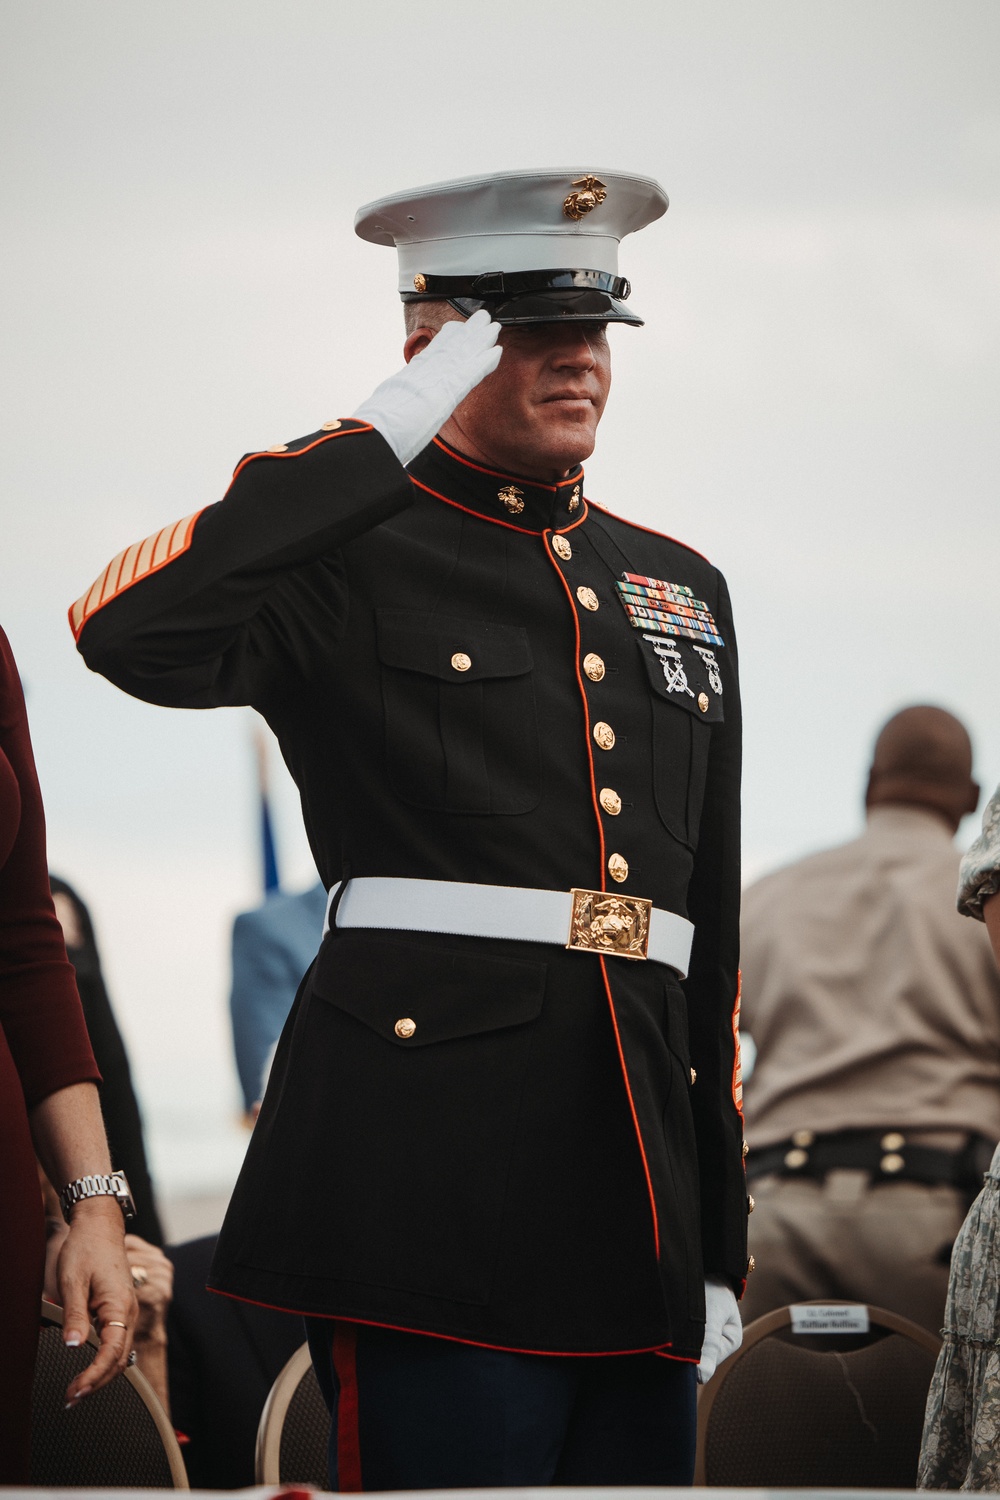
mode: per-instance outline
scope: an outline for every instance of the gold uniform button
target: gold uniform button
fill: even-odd
[[[697,1073],[695,1068],[691,1066],[690,1070],[690,1082],[693,1087],[696,1082],[697,1078]]]
[[[755,1258],[752,1253],[748,1258],[747,1265],[747,1273],[750,1274],[756,1269],[756,1263]]]
[[[883,1151],[892,1153],[900,1151],[905,1145],[905,1138],[900,1132],[890,1132],[881,1138],[880,1144]]]
[[[747,1208],[748,1214],[754,1213],[755,1205],[755,1201],[752,1195],[748,1195],[747,1202]]]
[[[801,1148],[793,1148],[786,1153],[784,1157],[784,1162],[785,1166],[792,1170],[796,1170],[804,1166],[808,1161],[808,1152]]]
[[[598,721],[593,727],[593,736],[598,746],[603,750],[609,750],[614,747],[616,740],[615,734],[611,726],[603,721]]]
[[[471,658],[466,654],[462,652],[457,652],[451,656],[451,665],[456,671],[465,672],[469,670],[472,665]]]
[[[709,697],[702,691],[698,696],[697,702],[700,711],[707,712],[709,705]]]
[[[748,1142],[744,1139],[742,1143],[742,1155],[744,1159],[748,1156],[750,1148]]]
[[[814,1144],[815,1137],[814,1132],[808,1129],[800,1129],[793,1132],[791,1139],[794,1146],[800,1148],[806,1148]]]
[[[880,1164],[882,1171],[891,1174],[899,1173],[903,1168],[905,1164],[903,1157],[897,1153],[891,1153],[882,1157]]]
[[[416,1028],[416,1023],[410,1018],[401,1018],[395,1023],[394,1030],[396,1035],[402,1039],[409,1039],[414,1035]]]
[[[590,680],[597,682],[601,681],[605,675],[606,668],[603,660],[597,653],[588,653],[583,662],[584,671]]]
[[[611,816],[616,816],[621,812],[622,802],[617,793],[612,788],[603,788],[599,794],[600,804],[605,812]]]
[[[280,454],[288,451],[288,444],[281,443],[270,446],[267,452],[271,454]]]
[[[421,294],[425,293],[427,288],[426,278],[424,274],[417,272],[413,278],[413,283],[415,291]]]
[[[587,611],[596,612],[599,608],[599,601],[595,592],[590,588],[586,586],[579,586],[576,591],[576,595],[579,602]]]
[[[629,869],[627,860],[618,853],[612,853],[608,860],[608,867],[611,878],[619,884],[628,879]]]
[[[341,419],[335,419],[322,424],[320,430],[323,431],[335,431],[340,429],[343,425]]]
[[[552,542],[553,549],[558,556],[565,561],[572,559],[572,548],[570,543],[563,535],[554,535]]]

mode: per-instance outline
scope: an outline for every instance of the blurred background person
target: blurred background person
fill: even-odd
[[[288,1359],[304,1343],[305,1331],[302,1317],[208,1292],[206,1283],[218,1237],[216,1233],[168,1248],[174,1271],[172,1299],[167,1314],[167,1344],[172,1422],[187,1441],[181,1446],[191,1488],[237,1490],[255,1484],[254,1459],[257,1428],[270,1388]]]
[[[5,634],[0,629],[0,1141],[4,1167],[0,1206],[0,1285],[3,1295],[5,1341],[0,1368],[0,1484],[28,1482],[31,1394],[45,1258],[45,1227],[35,1154],[58,1189],[88,1174],[110,1174],[111,1168],[96,1088],[99,1075],[48,885],[43,814],[18,672]],[[65,1317],[63,1336],[68,1345],[86,1341],[92,1313],[98,1321],[102,1345],[94,1360],[68,1387],[67,1401],[74,1404],[123,1369],[131,1343],[136,1310],[124,1249],[124,1225],[119,1202],[104,1194],[76,1204],[58,1259],[55,1278]]]
[[[302,893],[272,892],[260,906],[235,917],[232,936],[232,981],[230,1009],[235,1056],[246,1116],[249,1121],[263,1096],[266,1067],[302,979],[317,953],[322,933],[326,901],[326,890],[319,881]]]
[[[954,907],[959,855],[952,843],[959,821],[978,804],[969,736],[960,721],[937,707],[909,707],[889,720],[877,738],[866,794],[867,827],[859,839],[814,855],[758,881],[745,892],[743,910],[743,1023],[757,1047],[756,1063],[745,1092],[749,1179],[756,1204],[749,1235],[757,1266],[742,1304],[746,1322],[782,1304],[814,1298],[845,1298],[881,1305],[938,1331],[943,1317],[950,1249],[1000,1134],[1000,980],[983,927],[962,920]]]
[[[954,1245],[945,1316],[944,1341],[929,1392],[918,1474],[918,1488],[997,1492],[1000,1488],[1000,1330],[1000,1150],[998,1146],[980,1194],[973,1205]],[[1000,966],[1000,787],[986,807],[981,834],[962,861],[958,897],[959,911],[985,922]]]
[[[129,1181],[136,1214],[128,1227],[133,1234],[154,1245],[162,1245],[164,1239],[147,1162],[141,1116],[132,1081],[128,1058],[105,984],[90,912],[75,890],[64,880],[50,875],[50,882],[56,914],[62,927],[67,953],[73,968],[94,1055],[103,1081],[100,1093],[100,1103],[113,1160]]]

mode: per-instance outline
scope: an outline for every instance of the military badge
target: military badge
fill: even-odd
[[[718,663],[713,650],[695,644],[694,649],[703,662],[708,672],[710,687],[714,693],[721,695],[723,691],[721,675]]]
[[[708,647],[725,645],[707,603],[696,598],[691,589],[686,586],[626,572],[615,586],[632,626],[645,631],[656,631],[669,636],[681,637]]]
[[[563,211],[566,217],[578,222],[607,199],[607,187],[591,173],[571,183],[573,189],[563,202]]]
[[[676,646],[669,640],[657,635],[644,634],[643,639],[650,642],[661,665],[668,693],[683,693],[693,698],[694,694],[689,685],[682,657]]]
[[[520,514],[524,509],[523,491],[511,484],[498,489],[497,498],[510,514]]]

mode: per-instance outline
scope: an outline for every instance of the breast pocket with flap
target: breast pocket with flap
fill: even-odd
[[[540,800],[540,754],[530,642],[524,627],[399,610],[376,610],[378,655],[380,659],[388,776],[394,792],[409,804],[432,811],[482,815],[530,812]]]
[[[672,836],[691,850],[696,850],[706,782],[712,726],[724,721],[723,683],[718,660],[722,648],[701,648],[683,639],[647,633],[638,641],[652,691],[652,759],[654,800],[661,820]]]

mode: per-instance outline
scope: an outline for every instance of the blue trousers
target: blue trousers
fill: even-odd
[[[323,1319],[305,1320],[314,1369],[331,1414],[330,1481],[331,1490],[456,1489],[513,1486],[686,1486],[692,1482],[695,1456],[696,1396],[695,1366],[650,1354],[589,1357],[531,1355],[493,1350],[413,1333]]]

